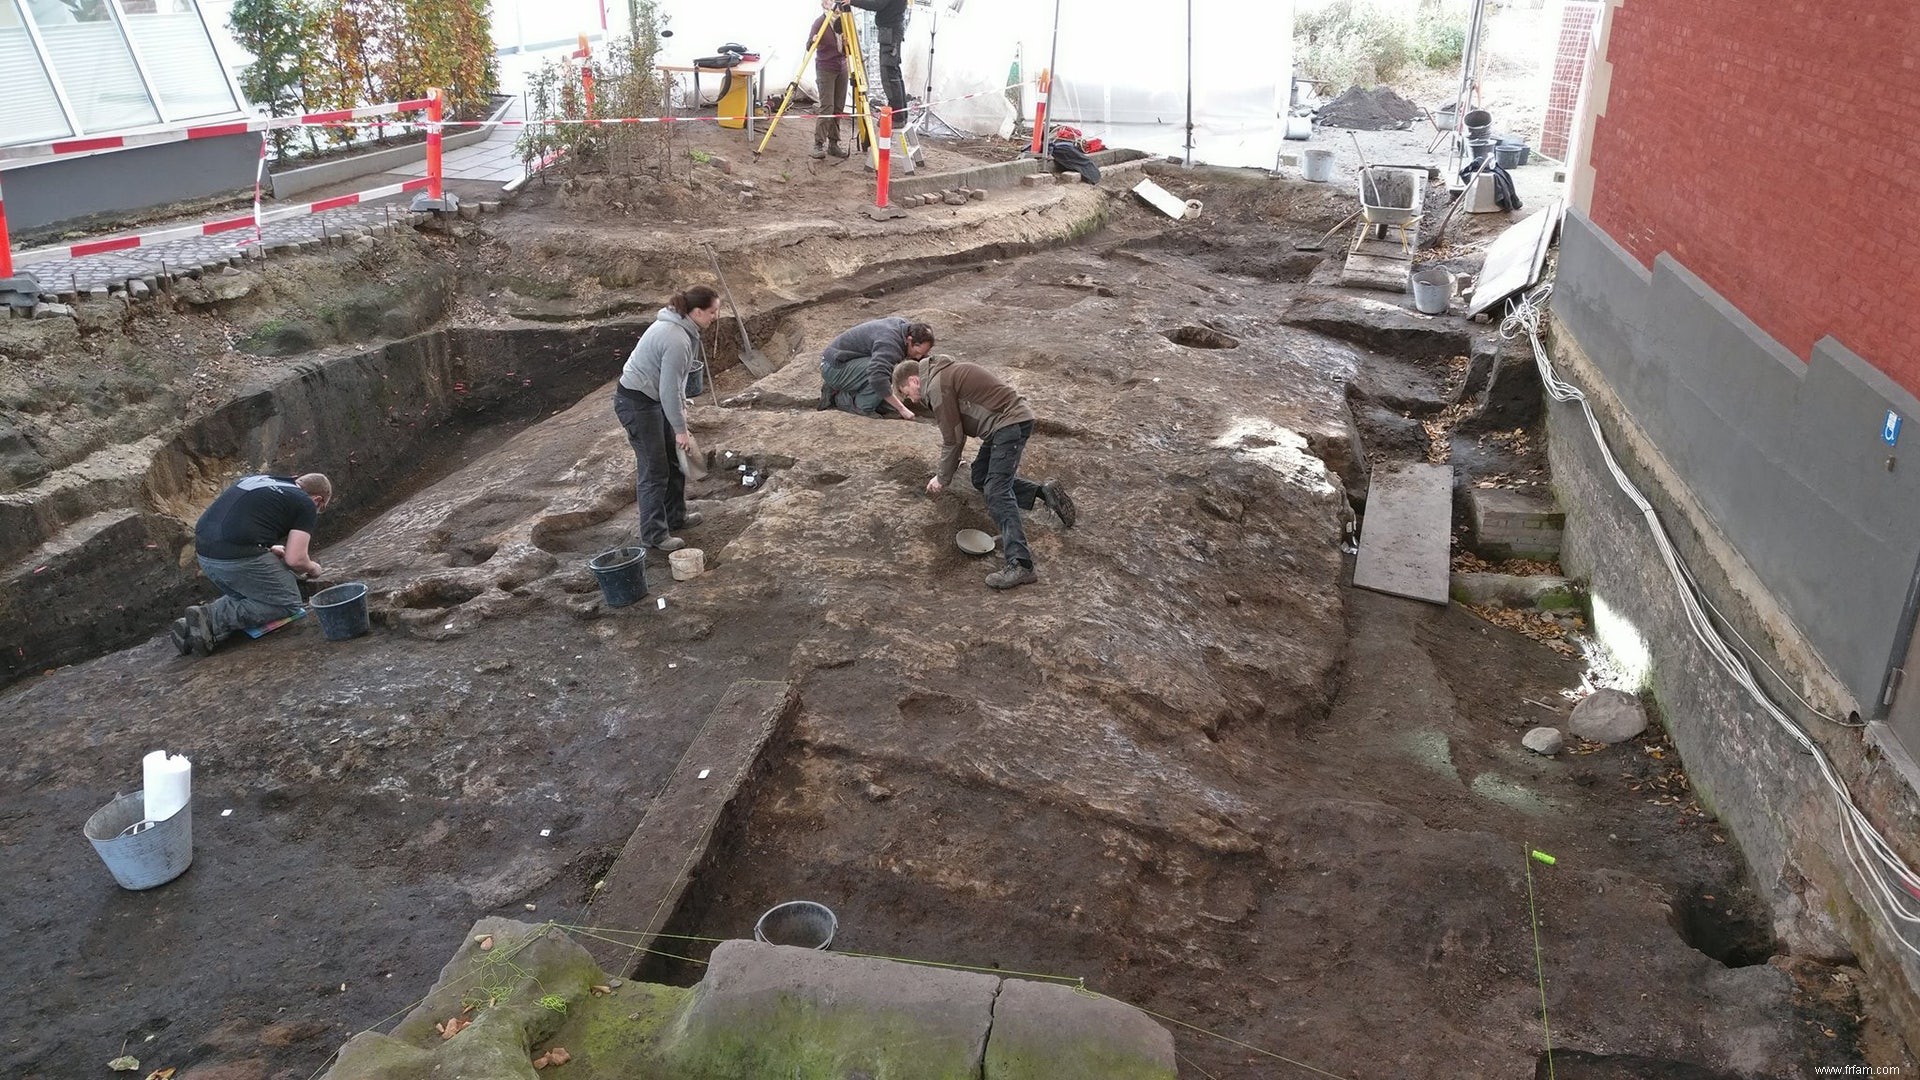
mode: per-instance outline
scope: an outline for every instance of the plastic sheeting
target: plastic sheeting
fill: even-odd
[[[1055,86],[1049,120],[1072,124],[1110,144],[1185,158],[1188,149],[1187,108],[1191,73],[1193,160],[1212,164],[1271,167],[1279,150],[1292,78],[1292,3],[1250,4],[1242,0],[1190,0],[1183,4],[1115,4],[1108,0],[1060,0]],[[1054,46],[1054,4],[1045,0],[936,0],[912,4],[902,71],[909,94],[933,101],[936,114],[950,126],[970,133],[1008,135],[1020,117],[1030,121],[1037,94],[1030,81],[1047,65]],[[811,24],[821,8],[792,0],[739,0],[723,5],[685,0],[663,0],[662,9],[674,36],[663,43],[662,58],[676,63],[711,54],[724,42],[739,42],[763,55],[767,93],[778,95],[798,74],[804,90],[812,91],[811,64],[802,72]],[[1027,85],[1008,92],[1016,72]]]

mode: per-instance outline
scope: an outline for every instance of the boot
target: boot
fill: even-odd
[[[654,550],[667,554],[686,548],[688,543],[682,538],[670,536],[654,546]]]
[[[170,638],[179,655],[184,656],[193,653],[192,637],[187,618],[182,617],[174,620],[170,627]]]
[[[1040,498],[1060,521],[1064,528],[1072,528],[1077,519],[1077,510],[1071,498],[1057,480],[1048,480],[1040,485]]]
[[[202,606],[194,605],[186,609],[187,636],[191,652],[201,656],[210,655],[217,642],[214,635],[210,618]]]
[[[824,159],[827,155],[828,151],[825,145],[819,142],[814,142],[810,155],[812,159],[819,160]]]
[[[1032,567],[1010,562],[1002,569],[986,576],[985,582],[989,587],[998,590],[1008,590],[1024,584],[1033,583],[1038,580],[1036,571]]]
[[[832,142],[828,144],[826,151],[827,155],[839,159],[845,159],[849,157],[849,150],[841,144],[837,142]]]

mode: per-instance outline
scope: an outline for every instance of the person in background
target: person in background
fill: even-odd
[[[893,131],[900,141],[901,153],[893,159],[893,167],[902,175],[911,175],[915,170],[917,149],[908,138],[909,106],[902,69],[902,50],[910,0],[843,0],[837,7],[842,11],[851,6],[873,11],[879,47],[878,60],[887,105],[892,114]]]
[[[817,36],[819,43],[815,55],[815,68],[819,97],[818,116],[811,158],[822,159],[830,155],[837,158],[849,157],[849,152],[840,143],[840,114],[847,111],[849,74],[848,61],[839,31],[839,22],[833,10],[833,0],[820,0],[822,12],[809,31],[809,45]]]
[[[898,396],[929,404],[944,440],[937,473],[926,486],[929,496],[938,496],[953,479],[967,436],[981,440],[971,470],[972,484],[984,494],[988,510],[1000,529],[999,539],[1006,565],[985,578],[988,587],[1001,591],[1037,581],[1032,554],[1025,541],[1021,512],[1042,500],[1066,529],[1076,524],[1077,510],[1067,491],[1054,479],[1038,485],[1017,475],[1026,444],[1034,429],[1035,416],[1022,395],[980,366],[941,355],[922,363],[910,359],[894,369],[893,380]]]
[[[220,494],[195,523],[195,553],[202,572],[224,595],[209,603],[187,607],[185,615],[173,621],[169,633],[178,653],[206,655],[233,633],[295,615],[304,605],[296,575],[317,579],[323,570],[311,557],[310,547],[318,516],[331,500],[332,486],[327,476],[316,472],[298,476],[252,475],[240,479]]]
[[[824,350],[820,368],[823,380],[819,410],[837,408],[859,415],[913,419],[915,415],[896,397],[892,380],[893,369],[904,360],[924,358],[933,348],[934,336],[931,327],[896,315],[863,322],[835,337]]]
[[[674,294],[636,344],[619,375],[613,409],[627,434],[637,463],[636,495],[640,542],[646,547],[666,554],[686,547],[686,541],[671,532],[700,524],[701,515],[685,508],[685,476],[675,450],[685,451],[690,445],[686,416],[687,378],[697,356],[704,362],[701,333],[720,316],[720,294],[709,286],[695,285]]]

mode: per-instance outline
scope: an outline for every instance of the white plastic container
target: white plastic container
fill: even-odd
[[[704,553],[702,549],[685,548],[668,554],[672,578],[677,581],[685,581],[699,576],[704,570]]]
[[[1315,182],[1327,182],[1332,179],[1334,171],[1334,153],[1327,149],[1307,149],[1302,152],[1302,175],[1305,180]]]

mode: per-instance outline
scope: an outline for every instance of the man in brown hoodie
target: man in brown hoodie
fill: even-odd
[[[1015,475],[1036,418],[1021,395],[982,367],[941,355],[923,361],[908,360],[893,368],[893,386],[898,396],[930,406],[942,434],[943,446],[938,473],[927,485],[928,494],[937,496],[951,482],[968,436],[981,440],[971,471],[972,484],[984,494],[988,509],[998,525],[1006,565],[986,578],[987,586],[1005,590],[1038,580],[1030,551],[1025,541],[1020,512],[1043,500],[1065,527],[1072,527],[1077,517],[1073,502],[1056,480],[1036,484]]]

